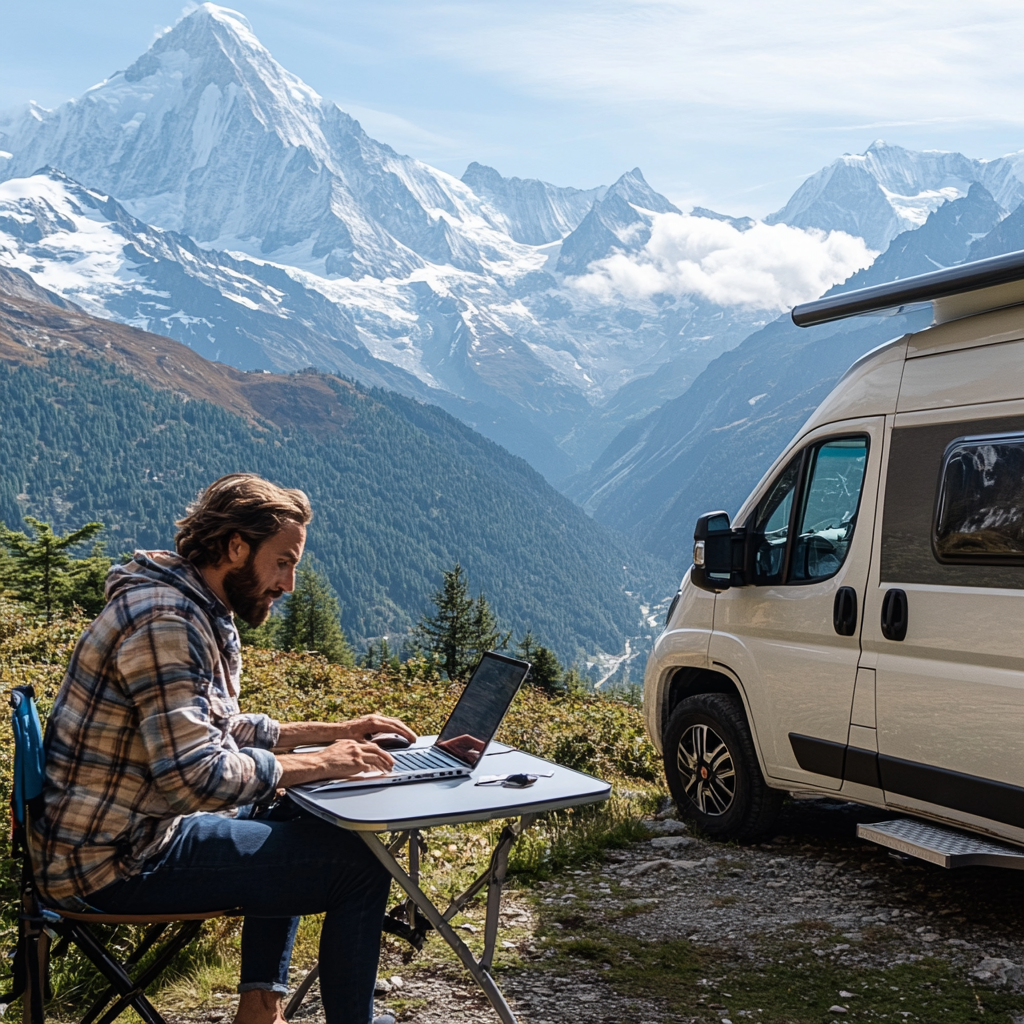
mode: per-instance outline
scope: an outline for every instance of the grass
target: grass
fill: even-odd
[[[641,714],[633,702],[593,695],[549,696],[528,686],[517,696],[498,736],[502,741],[616,782],[617,795],[605,804],[543,816],[515,846],[510,861],[510,885],[527,885],[598,859],[607,848],[622,847],[647,835],[639,820],[652,809],[659,795],[660,761],[644,733]],[[316,656],[246,648],[240,701],[244,711],[266,712],[282,720],[336,720],[375,710],[401,717],[423,734],[438,731],[461,691],[417,660],[406,664],[399,671],[352,669],[331,665]],[[75,617],[44,626],[22,609],[0,598],[0,690],[27,684],[34,686],[43,721],[56,695],[73,648],[87,621]],[[153,995],[160,1006],[180,1010],[208,1004],[234,990],[237,977],[240,922],[225,920],[206,923],[200,940],[181,953]],[[498,821],[428,831],[422,884],[439,903],[461,891],[485,866],[504,822]],[[102,987],[90,965],[74,951],[53,962],[54,1002],[48,1011],[57,1018],[70,1017]],[[10,858],[7,835],[0,836],[0,931],[10,945],[16,933],[18,863]],[[427,943],[425,957],[416,958],[406,944],[388,938],[385,947],[388,961],[456,962],[445,945],[435,938]],[[293,955],[293,966],[308,969],[315,961],[321,919],[304,918]],[[14,742],[8,725],[0,729],[0,802],[9,801]],[[130,944],[141,929],[123,925],[113,941]],[[481,917],[478,904],[455,922],[469,923]],[[501,949],[497,964],[517,963],[516,953]],[[482,932],[468,937],[471,945],[482,943]]]

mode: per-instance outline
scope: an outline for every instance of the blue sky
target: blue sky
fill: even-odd
[[[928,0],[784,0],[478,0],[437,3],[430,0],[245,0],[236,4],[278,61],[360,120],[372,135],[459,176],[474,158],[511,174],[584,187],[602,184],[638,164],[653,185],[682,205],[700,203],[733,214],[762,215],[782,205],[802,179],[843,152],[862,152],[876,137],[913,148],[953,149],[981,158],[1024,149],[1024,66],[1017,55],[1024,32],[1024,6],[1007,0]],[[183,10],[181,0],[35,0],[32,4],[7,1],[0,38],[0,109],[33,100],[53,107],[131,63]]]

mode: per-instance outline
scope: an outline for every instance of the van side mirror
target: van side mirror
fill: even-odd
[[[691,580],[697,587],[712,592],[717,592],[746,584],[744,569],[746,529],[731,529],[729,515],[724,510],[703,514],[698,518],[694,533],[693,566],[691,570]]]

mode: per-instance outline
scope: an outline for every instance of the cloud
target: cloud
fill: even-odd
[[[1023,121],[1019,99],[1024,78],[1016,48],[1006,42],[1024,32],[1024,7],[1001,0],[977,0],[968,7],[956,0],[864,0],[856,4],[823,4],[818,0],[547,0],[499,0],[488,2],[425,3],[417,24],[427,45],[459,62],[542,95],[573,96],[609,104],[652,103],[672,107],[717,109],[741,120],[798,113],[913,124],[938,118]]]
[[[811,301],[858,270],[870,265],[877,255],[862,239],[839,231],[828,232],[760,223],[743,232],[723,221],[670,213],[654,216],[650,240],[638,254],[617,253],[591,264],[587,274],[567,282],[579,291],[602,302],[647,300],[658,294],[699,296],[720,305],[783,311],[800,302]]]

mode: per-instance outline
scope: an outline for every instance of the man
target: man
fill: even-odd
[[[368,739],[380,730],[416,737],[401,721],[373,714],[341,723],[279,723],[266,716],[239,713],[240,646],[233,615],[256,627],[268,618],[273,601],[292,589],[312,512],[304,492],[283,489],[251,474],[232,474],[213,482],[177,524],[176,552],[136,552],[132,562],[111,568],[106,587],[108,604],[79,640],[47,724],[44,814],[35,822],[34,869],[43,898],[65,908],[140,914],[180,913],[239,908],[244,912],[238,1024],[279,1024],[298,916],[326,912],[320,941],[321,993],[328,1024],[366,1024],[370,1019],[389,875],[358,837],[296,810],[288,820],[249,816],[253,805],[270,803],[282,787],[390,767],[394,759]],[[287,753],[292,747],[326,743],[319,753]]]

